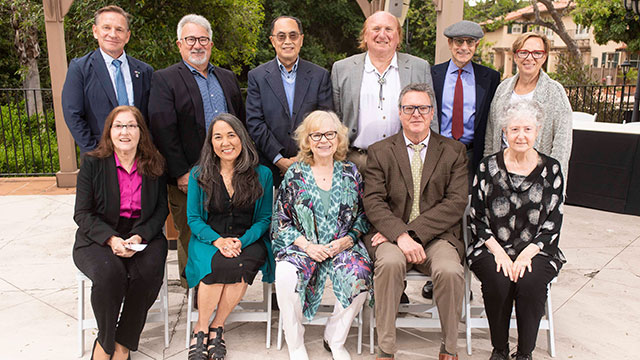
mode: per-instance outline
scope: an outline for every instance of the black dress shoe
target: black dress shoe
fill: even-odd
[[[531,354],[530,353],[528,354],[520,353],[519,351],[513,354],[510,356],[516,360],[533,360],[533,358]]]
[[[409,304],[410,302],[408,297],[406,293],[404,292],[403,292],[400,299],[400,303],[403,304]]]
[[[508,348],[503,350],[499,350],[495,348],[494,348],[490,357],[489,360],[508,360],[509,352],[508,353]]]
[[[427,281],[424,285],[422,289],[422,297],[428,299],[432,299],[433,297],[433,282],[431,281]]]

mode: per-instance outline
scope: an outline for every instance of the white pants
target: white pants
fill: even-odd
[[[282,317],[282,324],[289,352],[290,359],[308,359],[304,343],[304,332],[302,307],[299,295],[294,291],[298,280],[296,267],[291,263],[279,260],[276,264],[276,272],[275,279],[277,300]],[[333,314],[329,318],[325,327],[324,338],[332,350],[343,348],[352,323],[365,301],[367,293],[363,292],[354,299],[351,305],[344,309],[336,298]]]

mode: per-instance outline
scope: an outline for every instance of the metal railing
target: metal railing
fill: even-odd
[[[58,151],[51,89],[26,89],[0,88],[0,176],[32,176],[53,175],[59,170]]]
[[[573,111],[579,111],[593,114],[597,113],[597,117],[596,121],[600,122],[619,123],[629,122],[631,118],[631,114],[634,101],[635,85],[582,85],[578,86],[566,86],[565,88]]]

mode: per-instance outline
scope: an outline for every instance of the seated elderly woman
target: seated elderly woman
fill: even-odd
[[[92,282],[91,302],[98,327],[98,335],[92,350],[92,359],[128,359],[131,351],[136,351],[149,309],[154,302],[162,285],[167,251],[167,241],[161,230],[168,214],[166,181],[164,175],[164,159],[152,143],[149,131],[139,110],[131,106],[119,106],[112,110],[106,119],[102,136],[97,148],[84,156],[77,180],[74,220],[79,225],[73,250],[73,262]]]
[[[274,265],[268,230],[270,225],[273,196],[273,182],[271,170],[258,164],[258,153],[245,128],[235,116],[225,113],[214,118],[208,130],[199,160],[191,171],[188,185],[187,216],[192,235],[189,242],[188,257],[185,273],[189,288],[198,285],[197,299],[199,314],[188,356],[190,360],[224,359],[226,355],[226,346],[222,336],[225,320],[240,301],[259,270],[263,273],[262,281],[273,282],[273,271]],[[215,316],[210,324],[209,320],[215,309]]]
[[[482,290],[490,331],[493,350],[490,360],[504,360],[508,358],[509,345],[508,341],[511,312],[515,300],[518,337],[517,351],[513,356],[518,360],[531,359],[541,318],[544,313],[547,294],[547,284],[555,277],[566,260],[558,247],[562,218],[563,194],[563,179],[560,162],[537,151],[534,147],[543,114],[539,104],[528,101],[519,101],[511,104],[507,109],[503,128],[509,147],[482,160],[473,183],[471,210],[472,243],[467,247],[467,258],[470,268],[482,282]]]
[[[299,147],[298,161],[290,166],[279,188],[272,225],[273,250],[276,257],[276,294],[282,316],[283,325],[290,358],[297,360],[309,359],[304,344],[303,316],[310,320],[314,317],[320,304],[327,277],[331,279],[336,300],[333,314],[328,320],[324,334],[324,348],[331,351],[334,359],[351,359],[344,347],[351,323],[365,302],[367,293],[372,291],[372,263],[360,238],[369,228],[362,206],[363,182],[361,176],[353,163],[344,161],[348,147],[347,130],[333,112],[315,111],[308,115],[294,133]]]

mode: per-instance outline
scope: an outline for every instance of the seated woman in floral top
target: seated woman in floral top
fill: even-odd
[[[489,360],[507,360],[509,348],[509,328],[513,302],[515,302],[518,336],[518,348],[514,357],[518,360],[532,359],[531,354],[534,349],[540,320],[544,313],[547,294],[547,285],[558,273],[565,260],[558,246],[560,230],[562,223],[563,189],[563,179],[560,162],[533,149],[543,116],[543,111],[537,103],[529,101],[511,103],[506,109],[504,130],[509,147],[482,160],[473,183],[471,210],[472,243],[467,247],[467,258],[470,268],[481,281],[484,302],[490,329],[493,352]]]
[[[344,161],[348,147],[347,130],[333,112],[313,111],[299,126],[295,134],[300,149],[297,162],[290,166],[279,188],[272,224],[273,251],[276,258],[276,291],[283,322],[283,327],[291,359],[302,360],[308,359],[304,343],[303,316],[309,319],[313,318],[320,304],[327,276],[331,280],[336,298],[335,310],[327,323],[324,335],[324,347],[331,352],[334,359],[351,359],[344,346],[351,323],[365,302],[367,293],[372,291],[372,263],[360,238],[370,227],[364,214],[362,202],[363,182],[360,174],[353,163]]]

